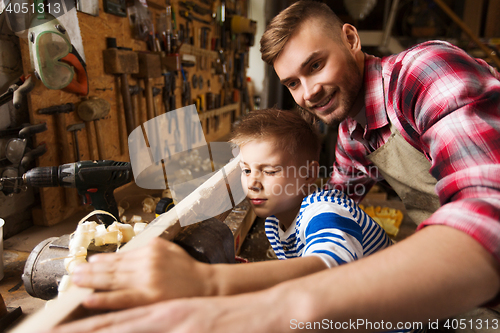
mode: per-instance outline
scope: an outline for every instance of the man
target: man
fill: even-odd
[[[393,186],[407,204],[413,220],[421,225],[415,234],[390,248],[350,264],[279,284],[263,291],[232,296],[175,300],[106,315],[68,326],[56,332],[106,332],[113,329],[122,332],[283,332],[303,328],[316,329],[355,329],[360,331],[393,330],[417,321],[425,323],[465,312],[475,307],[498,301],[500,286],[500,84],[484,62],[474,60],[458,49],[446,43],[436,42],[427,43],[382,60],[363,53],[356,29],[339,21],[329,8],[316,2],[300,1],[287,8],[272,21],[261,41],[262,58],[273,65],[282,83],[288,87],[298,105],[333,126],[340,123],[336,165],[332,180],[333,186],[368,188],[383,177]],[[469,329],[481,329],[480,322],[466,322]]]

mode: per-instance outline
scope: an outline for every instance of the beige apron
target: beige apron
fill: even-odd
[[[418,225],[426,219],[440,207],[439,199],[435,191],[436,180],[429,172],[431,165],[424,155],[405,140],[391,122],[391,135],[385,144],[367,157],[377,168],[386,181],[388,182],[404,203],[408,216]]]
[[[399,196],[403,202],[407,211],[407,215],[418,225],[426,219],[440,207],[439,199],[435,192],[436,179],[429,172],[431,165],[424,155],[405,140],[395,127],[391,122],[391,136],[385,144],[374,152],[366,157],[377,166],[378,170]],[[500,315],[489,309],[482,308],[478,308],[462,315],[453,316],[450,320],[458,320],[462,319],[468,322],[478,323],[498,321],[500,319]],[[466,333],[476,333],[476,331],[466,327],[466,329],[456,329],[455,332]],[[480,333],[492,333],[497,331],[490,327],[488,329],[484,328]],[[440,320],[441,324],[445,323],[445,320]],[[500,309],[499,305],[496,309]]]

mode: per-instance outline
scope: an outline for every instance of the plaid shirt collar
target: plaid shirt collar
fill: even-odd
[[[365,55],[364,85],[365,91],[365,109],[367,126],[365,127],[364,138],[369,138],[372,131],[383,127],[389,124],[388,117],[386,110],[384,96],[384,84],[382,74],[381,58],[366,54]]]

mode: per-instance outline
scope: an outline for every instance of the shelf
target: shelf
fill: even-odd
[[[180,47],[179,53],[184,54],[190,54],[196,56],[205,56],[213,59],[217,59],[218,58],[218,54],[216,51],[212,51],[207,49],[204,49],[187,44],[182,44],[181,49]]]

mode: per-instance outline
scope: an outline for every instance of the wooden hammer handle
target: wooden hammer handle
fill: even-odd
[[[125,116],[126,125],[127,131],[127,137],[135,128],[135,122],[133,113],[132,106],[131,98],[129,88],[128,78],[126,73],[122,73],[120,82],[121,86],[121,93],[123,101],[123,105]]]
[[[87,131],[87,138],[90,155],[91,159],[94,160],[99,160],[99,154],[97,144],[96,135],[96,131],[95,126],[93,121],[86,121],[85,124]]]
[[[155,111],[153,93],[152,81],[149,77],[144,79],[145,89],[146,100],[147,112],[147,116],[148,120],[153,119],[155,116]]]

